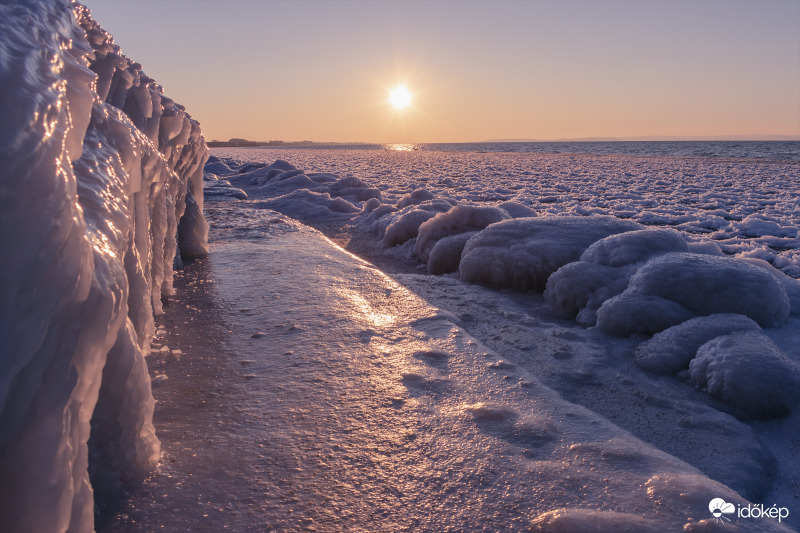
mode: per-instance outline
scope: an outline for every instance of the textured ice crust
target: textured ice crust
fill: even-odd
[[[178,248],[184,256],[206,253],[207,225],[202,214],[202,171],[208,152],[198,125],[129,59],[78,3],[55,1],[4,2],[0,7],[0,113],[0,182],[0,246],[3,250],[0,319],[0,510],[4,531],[92,531],[94,517],[93,482],[98,494],[109,495],[151,473],[161,453],[152,425],[153,399],[144,355],[149,351],[154,313],[161,312],[161,297],[172,293],[172,267]],[[182,238],[177,242],[179,221],[183,225]]]

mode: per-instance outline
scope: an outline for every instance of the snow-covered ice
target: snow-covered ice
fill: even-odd
[[[155,363],[171,375],[155,391],[165,406],[165,453],[169,461],[107,526],[110,531],[133,531],[143,523],[162,528],[253,529],[346,531],[525,531],[606,531],[625,526],[631,531],[714,530],[708,502],[717,497],[741,506],[747,502],[729,487],[714,481],[689,464],[646,443],[595,412],[568,401],[540,380],[541,372],[514,363],[469,334],[458,315],[431,305],[408,289],[409,278],[394,279],[338,247],[316,231],[260,206],[219,202],[209,208],[212,231],[209,258],[189,266],[181,280],[183,300],[165,318],[168,346],[199,357],[196,362],[166,354]],[[758,443],[741,424],[718,413],[719,421],[730,426],[726,437],[741,448],[727,458],[738,465]],[[789,531],[775,521],[741,525],[741,531]],[[546,339],[563,326],[546,326],[531,333]],[[414,274],[417,280],[456,283],[454,279]],[[700,408],[708,426],[713,424],[714,410]]]
[[[0,5],[0,168],[0,247],[4,252],[0,293],[0,519],[12,531],[92,531],[96,503],[103,528],[261,528],[349,530],[477,530],[786,531],[799,524],[800,386],[800,237],[797,162],[695,158],[343,150],[217,150],[211,163],[198,123],[113,42],[82,5],[66,0],[10,0]],[[744,518],[719,526],[712,510],[749,507],[754,501],[791,510],[784,520]],[[208,252],[205,199],[214,222],[211,256],[186,266],[175,293],[173,265]],[[115,516],[116,497],[146,479],[161,458],[161,467]],[[154,425],[153,384],[164,409],[155,418],[166,437],[163,460]],[[314,225],[375,264],[365,262],[301,223]]]
[[[591,410],[754,501],[792,506],[800,500],[796,480],[800,471],[794,458],[798,453],[797,358],[800,324],[796,317],[798,246],[796,231],[798,165],[793,162],[695,158],[431,152],[329,149],[214,149],[215,154],[234,172],[248,162],[268,166],[278,159],[325,174],[332,181],[354,177],[366,188],[382,193],[368,200],[348,200],[355,209],[310,212],[290,199],[305,188],[268,191],[272,182],[261,183],[259,190],[242,185],[257,207],[270,207],[322,229],[348,249],[365,256],[430,303],[450,312],[457,324],[497,354],[487,367],[511,380],[518,368],[564,397]],[[535,522],[569,530],[570,524],[637,524],[622,508],[616,516],[595,515],[591,509],[549,510]],[[481,420],[502,419],[512,406],[475,399],[466,410]],[[510,204],[509,219],[473,227],[468,222],[479,209],[501,209]],[[673,487],[668,475],[650,488],[678,498],[691,492]],[[727,337],[741,335],[761,365],[742,356],[749,348],[734,349]],[[688,530],[714,529],[710,523],[687,525]],[[435,367],[441,359],[419,356]],[[405,378],[410,383],[422,378],[413,372]],[[419,270],[445,275],[418,274]]]

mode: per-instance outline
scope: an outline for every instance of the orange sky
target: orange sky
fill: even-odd
[[[502,138],[552,139],[594,137],[780,135],[800,136],[800,3],[795,0],[506,1],[374,2],[228,0],[224,2],[179,0],[155,1],[85,0],[98,22],[114,35],[126,54],[134,59],[201,123],[207,139],[293,140],[387,142],[463,142]],[[401,82],[414,94],[411,107],[398,112],[387,102],[390,89]]]

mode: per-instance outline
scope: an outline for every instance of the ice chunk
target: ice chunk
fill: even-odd
[[[482,207],[462,204],[454,206],[445,213],[439,213],[419,226],[418,235],[415,247],[414,253],[423,263],[427,263],[431,251],[436,243],[441,239],[448,236],[482,229],[493,223],[510,218],[506,212],[494,207]]]
[[[683,252],[688,251],[687,243],[677,231],[669,229],[646,229],[612,235],[594,243],[585,250],[580,260],[611,266],[621,266],[644,261],[656,254],[667,252]]]
[[[781,325],[788,318],[790,307],[789,298],[780,283],[768,272],[763,269],[733,258],[686,253],[669,253],[649,260],[631,279],[627,291],[669,299],[700,315],[707,315],[719,313],[733,313],[746,315],[765,327]]]
[[[693,384],[706,390],[712,395],[738,408],[746,417],[762,419],[781,417],[788,415],[797,402],[800,394],[800,372],[795,364],[762,332],[746,331],[718,337],[702,345],[689,366],[689,374]]]
[[[797,226],[778,223],[774,218],[760,213],[754,213],[749,215],[739,222],[735,221],[731,222],[730,227],[731,233],[738,234],[748,237],[753,237],[772,236],[793,238],[797,237],[800,230]]]
[[[681,324],[669,328],[656,334],[653,338],[638,345],[635,350],[635,360],[637,365],[644,369],[657,374],[674,374],[689,367],[689,363],[695,356],[698,349],[707,342],[717,337],[741,331],[762,331],[757,323],[743,315],[726,313],[693,318]]]
[[[458,271],[461,255],[464,247],[469,239],[479,232],[473,231],[445,237],[437,241],[430,253],[427,265],[427,269],[430,274],[439,275]]]
[[[561,217],[524,218],[502,221],[491,225],[470,240],[464,248],[459,269],[462,280],[500,288],[542,291],[550,275],[563,265],[578,259],[585,249],[595,241],[616,233],[641,229],[640,224],[608,216],[567,216]]]
[[[379,199],[375,198],[371,198],[365,202],[362,207],[362,214],[368,214],[374,212],[379,206],[383,205]]]
[[[724,253],[718,244],[712,241],[706,240],[688,243],[688,251],[694,253],[719,256],[724,256]]]
[[[242,199],[248,199],[247,193],[241,189],[232,186],[228,180],[222,180],[212,173],[206,172],[204,175],[204,195],[206,199],[229,200]]]
[[[277,178],[282,179],[286,179],[294,175],[302,174],[303,172],[284,160],[278,159],[272,165],[258,164],[247,164],[238,169],[237,175],[229,178],[234,185],[250,185],[261,186]]]
[[[627,286],[628,281],[634,270],[630,268],[620,268],[582,261],[567,264],[560,268],[548,278],[544,295],[547,301],[565,309],[574,314],[578,314],[580,324],[584,326],[591,326],[595,324],[596,318],[595,313],[606,300],[622,293]]]
[[[800,280],[795,279],[787,275],[773,266],[765,260],[748,257],[743,257],[741,260],[758,267],[762,269],[769,274],[779,283],[786,293],[789,299],[791,308],[790,313],[793,315],[800,315]]]
[[[371,188],[359,179],[352,177],[347,177],[340,179],[325,186],[314,189],[320,192],[327,192],[332,196],[344,198],[352,203],[369,201],[375,199],[382,203],[381,191],[375,188]]]
[[[609,532],[630,533],[661,533],[664,525],[655,520],[650,520],[641,516],[622,512],[608,511],[576,507],[557,509],[541,514],[534,519],[529,530],[533,532],[562,533],[605,533]]]
[[[396,207],[399,209],[412,205],[416,205],[426,201],[434,199],[436,197],[431,192],[425,189],[417,189],[405,195],[397,202]]]
[[[215,156],[210,156],[207,162],[204,167],[204,172],[212,173],[221,176],[226,176],[235,173],[230,167]]]
[[[401,244],[417,236],[421,224],[439,213],[446,212],[454,206],[446,200],[432,200],[409,206],[398,211],[387,215],[379,221],[379,228],[384,228],[382,232],[383,236],[382,243],[385,247]]]
[[[679,304],[661,297],[630,292],[627,291],[604,302],[597,312],[596,323],[599,328],[608,332],[623,336],[635,334],[646,334],[651,335],[690,319],[695,316],[692,312]]]
[[[342,198],[335,198],[327,193],[319,193],[304,189],[299,189],[291,193],[264,201],[261,205],[301,220],[307,220],[317,218],[329,218],[333,216],[345,216],[349,217],[360,212],[360,209]]]
[[[529,218],[538,216],[538,213],[533,209],[521,203],[512,201],[501,202],[497,207],[507,212],[511,218]]]

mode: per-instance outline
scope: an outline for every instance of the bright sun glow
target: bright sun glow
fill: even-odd
[[[405,86],[397,86],[390,92],[389,101],[394,107],[394,108],[399,110],[405,108],[409,106],[411,102],[411,95]]]

